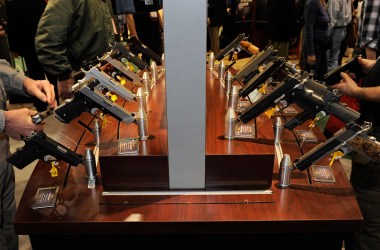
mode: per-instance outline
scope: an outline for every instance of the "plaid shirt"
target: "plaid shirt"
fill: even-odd
[[[364,0],[362,9],[361,18],[362,16],[359,26],[359,34],[358,41],[357,45],[362,48],[363,47],[367,47],[373,49],[378,49],[378,44],[380,29],[380,0]]]

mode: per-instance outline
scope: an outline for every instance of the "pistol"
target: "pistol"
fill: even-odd
[[[136,100],[136,97],[134,93],[115,80],[115,79],[104,72],[99,70],[97,67],[93,67],[87,71],[82,71],[76,74],[77,75],[73,78],[79,78],[78,74],[82,77],[81,81],[85,81],[89,79],[95,79],[99,81],[98,87],[108,89],[108,90],[117,94],[123,98],[125,100],[129,102],[130,101]]]
[[[113,102],[106,97],[96,88],[99,83],[98,79],[90,78],[83,82],[79,82],[72,86],[73,97],[67,100],[62,104],[55,109],[55,115],[57,119],[64,123],[68,123],[75,118],[79,116],[84,112],[87,112],[93,115],[95,115],[97,111],[101,110],[104,114],[108,114],[112,116],[119,121],[124,123],[129,124],[135,121],[134,115],[127,111],[119,105]]]
[[[116,59],[113,57],[114,55],[112,52],[112,51],[103,55],[103,57],[99,60],[108,62],[111,65],[120,71],[125,77],[136,85],[140,84],[142,80],[141,77],[131,70],[120,61]]]
[[[359,135],[369,130],[371,128],[365,124],[361,126],[355,123],[349,123],[343,128],[334,134],[334,136],[330,138],[326,141],[322,143],[315,147],[299,158],[294,161],[294,167],[302,171],[306,169],[311,165],[323,157],[329,154],[338,150],[345,145],[354,138]]]
[[[355,79],[360,79],[363,75],[364,73],[358,61],[358,55],[355,55],[344,64],[335,68],[327,73],[324,77],[324,82],[328,85],[333,85],[339,82],[342,78],[340,74],[342,72],[355,74]]]
[[[139,68],[143,70],[145,69],[149,69],[149,65],[138,57],[125,47],[122,43],[117,43],[112,49],[111,53],[111,57],[118,59],[124,58],[135,65]]]
[[[229,44],[224,48],[216,55],[215,59],[219,61],[221,60],[228,54],[236,52],[240,52],[243,48],[240,43],[242,41],[247,38],[243,32],[242,34],[240,34]]]
[[[154,61],[159,65],[161,64],[161,57],[155,53],[155,52],[145,45],[134,36],[132,36],[127,40],[127,44],[132,52],[136,54],[141,53],[147,57]]]
[[[244,85],[253,77],[257,74],[259,73],[259,66],[273,60],[277,53],[276,49],[275,51],[270,45],[270,47],[266,47],[264,50],[257,54],[251,57],[251,59],[235,74],[234,79],[236,80],[243,85]]]
[[[83,164],[83,155],[78,154],[47,136],[44,132],[40,131],[41,132],[32,132],[31,137],[21,137],[25,143],[24,147],[19,148],[7,158],[7,161],[19,169],[22,169],[28,165],[35,160],[38,159],[48,162],[51,157],[48,156],[53,156],[57,160],[61,160],[69,164],[69,165],[76,166],[81,163]]]
[[[279,58],[275,58],[273,62],[271,61],[268,63],[263,71],[253,77],[244,85],[242,89],[240,89],[239,94],[240,97],[245,97],[249,95],[252,91],[256,89],[261,85],[273,74],[285,64],[285,59],[283,58],[277,57]]]
[[[239,115],[239,119],[245,123],[256,117],[267,109],[275,106],[280,100],[285,100],[287,104],[295,103],[304,110],[294,118],[286,123],[285,123],[284,127],[290,130],[310,118],[315,116],[318,112],[323,111],[329,114],[332,114],[345,123],[352,123],[360,117],[360,113],[339,102],[339,96],[337,90],[331,90],[324,85],[310,78],[308,73],[304,72],[302,76],[292,76],[285,80],[280,84],[270,93],[257,101]]]

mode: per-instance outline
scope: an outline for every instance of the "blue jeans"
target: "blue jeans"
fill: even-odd
[[[332,40],[332,44],[331,49],[327,51],[328,61],[328,71],[330,71],[336,67],[341,63],[338,62],[339,58],[339,55],[341,47],[342,41],[345,39],[346,35],[346,27],[340,27],[342,28],[337,28],[332,30],[332,35],[331,33]]]

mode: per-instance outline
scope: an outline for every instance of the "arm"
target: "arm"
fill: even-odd
[[[127,26],[130,33],[130,36],[134,36],[138,38],[138,37],[135,24],[133,14],[126,14],[126,16]]]
[[[54,1],[49,1],[43,14],[39,22],[36,34],[35,41],[36,52],[39,60],[45,71],[52,76],[57,76],[60,80],[64,80],[68,79],[72,70],[67,55],[67,44],[71,42],[67,39],[71,31],[70,28],[72,25],[74,16],[73,16],[76,11],[72,1],[60,0],[56,0]]]
[[[0,24],[0,37],[6,36],[5,35],[6,33],[4,29],[2,24]]]
[[[158,12],[158,16],[161,29],[164,30],[164,20],[163,9],[161,9],[156,12]]]
[[[356,83],[349,75],[345,73],[341,73],[343,80],[337,84],[333,85],[332,87],[339,90],[344,94],[354,97],[361,100],[366,100],[374,102],[380,103],[380,86],[372,87],[359,87]]]
[[[24,89],[28,93],[37,97],[43,101],[47,102],[54,108],[56,104],[55,103],[54,88],[47,80],[35,81],[15,71],[5,60],[0,60],[0,76],[7,92],[15,92],[15,90],[22,94]],[[21,136],[29,136],[31,131],[38,131],[42,130],[42,126],[34,124],[31,118],[36,112],[25,108],[21,109],[8,111],[0,110],[0,132],[3,133],[19,141]]]
[[[339,11],[343,8],[336,0],[331,0],[327,2],[327,8],[326,8],[330,18],[329,28],[332,29],[335,25],[336,24]]]
[[[50,84],[47,80],[34,80],[29,78],[13,69],[9,63],[4,60],[0,60],[0,78],[2,79],[5,89],[7,93],[25,95],[31,95],[36,97],[42,101],[48,103],[51,107],[55,108],[55,101],[54,86]]]
[[[340,90],[343,94],[354,97],[360,100],[365,100],[375,102],[380,102],[380,86],[372,87],[359,87],[355,81],[346,73],[343,72],[341,73],[342,81],[332,86],[332,88]],[[368,72],[376,62],[375,60],[364,59],[359,56],[358,61],[362,68],[364,72]]]

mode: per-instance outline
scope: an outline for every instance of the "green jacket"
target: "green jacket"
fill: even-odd
[[[39,22],[35,40],[35,45],[38,58],[47,74],[56,77],[60,80],[67,80],[72,70],[79,70],[82,65],[83,61],[91,61],[102,55],[110,50],[115,38],[113,29],[111,4],[109,0],[49,0],[45,10]]]

